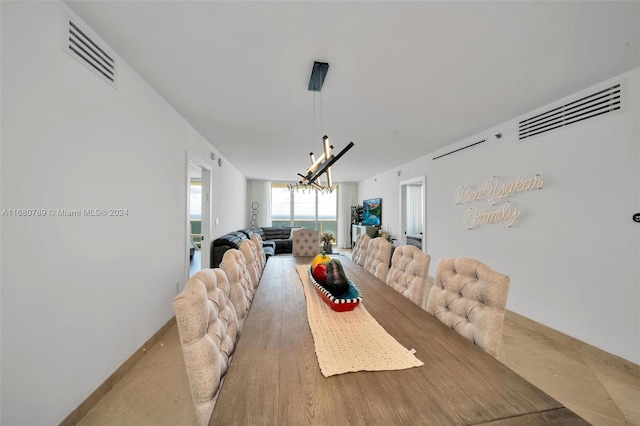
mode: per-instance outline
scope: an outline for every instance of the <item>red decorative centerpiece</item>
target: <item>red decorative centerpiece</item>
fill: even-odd
[[[319,295],[333,310],[340,312],[353,310],[362,300],[358,289],[347,277],[340,262],[336,259],[332,259],[323,253],[315,257],[309,269],[309,277]]]

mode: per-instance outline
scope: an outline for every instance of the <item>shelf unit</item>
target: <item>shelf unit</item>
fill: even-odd
[[[376,226],[371,226],[352,224],[351,228],[352,248],[357,240],[358,235],[366,233],[368,235],[372,238],[376,238],[380,227]]]

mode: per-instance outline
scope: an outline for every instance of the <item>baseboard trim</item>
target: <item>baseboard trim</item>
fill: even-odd
[[[135,352],[126,360],[93,392],[74,410],[60,423],[60,426],[69,426],[78,424],[83,417],[108,393],[139,360],[144,357],[149,349],[162,338],[162,337],[176,322],[175,315]]]
[[[640,378],[640,366],[619,356],[610,353],[544,325],[512,311],[506,310],[505,318],[511,320],[540,334],[563,344],[575,350],[581,354],[593,358],[634,377]]]

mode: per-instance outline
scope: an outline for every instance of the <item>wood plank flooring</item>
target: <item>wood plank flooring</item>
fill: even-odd
[[[548,337],[507,317],[504,326],[504,336],[506,356],[506,365],[594,425],[640,425],[640,378],[574,349],[565,343]],[[177,328],[175,323],[146,354],[78,424],[84,426],[99,425],[197,425],[181,350]]]

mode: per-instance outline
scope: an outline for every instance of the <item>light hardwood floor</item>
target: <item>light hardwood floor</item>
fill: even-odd
[[[640,377],[622,371],[572,348],[563,342],[544,335],[520,322],[507,318],[504,325],[504,337],[507,365],[515,371],[594,425],[640,425]],[[184,366],[177,328],[175,323],[147,353],[100,401],[78,424],[85,426],[92,425],[193,425],[197,423],[191,398],[187,375]]]

